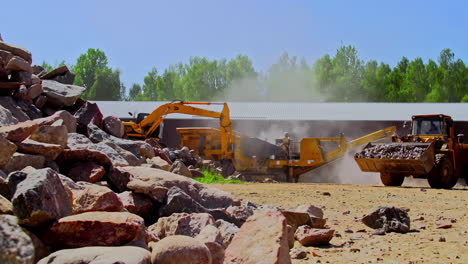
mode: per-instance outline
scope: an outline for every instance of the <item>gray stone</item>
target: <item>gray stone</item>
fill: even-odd
[[[0,96],[0,105],[7,109],[17,120],[19,122],[30,120],[30,119],[26,113],[24,113],[18,105],[14,98],[10,96]]]
[[[239,227],[238,227],[232,223],[226,221],[221,219],[218,219],[215,224],[219,231],[223,240],[223,246],[228,247],[232,240],[239,230]]]
[[[23,231],[21,227],[18,223],[18,219],[14,216],[8,215],[0,215],[0,263],[9,264],[33,264],[35,252],[33,243],[30,237]]]
[[[192,175],[190,171],[181,160],[176,160],[172,165],[170,172],[181,175],[187,177],[192,178]]]
[[[168,216],[174,213],[179,213],[183,212],[188,213],[199,213],[208,212],[208,210],[179,188],[174,186],[174,187],[170,188],[167,194],[167,200],[165,204],[160,208],[159,212],[160,216]]]
[[[57,173],[53,170],[49,168],[41,169],[28,174],[25,179],[18,184],[12,199],[13,209],[15,214],[20,220],[21,224],[34,227],[43,225],[49,222],[71,214],[71,200]]]
[[[111,264],[151,264],[149,251],[138,247],[130,246],[123,246],[119,247],[87,247],[72,249],[66,249],[55,252],[39,261],[38,264]]]
[[[62,84],[56,81],[50,80],[43,80],[42,83],[44,93],[48,98],[48,102],[52,105],[61,107],[64,106],[72,106],[75,102],[81,95],[85,90],[85,88],[79,86],[73,85],[68,85]]]
[[[7,126],[14,125],[18,123],[18,120],[14,117],[10,111],[1,105],[0,106],[0,126]]]
[[[366,215],[362,218],[362,222],[369,227],[375,229],[382,229],[382,231],[387,232],[406,233],[410,231],[410,218],[408,214],[405,210],[391,206],[386,206],[384,207],[380,207],[371,213]]]

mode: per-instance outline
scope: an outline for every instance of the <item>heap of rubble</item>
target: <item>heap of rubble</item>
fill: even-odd
[[[415,145],[409,144],[393,143],[395,144],[379,144],[363,149],[362,151],[355,154],[355,158],[365,158],[388,159],[418,159],[422,156],[426,149],[426,148]]]
[[[124,139],[122,122],[115,116],[104,117],[96,104],[79,98],[85,88],[73,85],[74,75],[65,65],[49,72],[38,66],[31,66],[33,56],[26,49],[0,41],[0,263],[89,263],[99,258],[109,263],[240,263],[291,263],[289,252],[295,239],[305,246],[327,244],[333,236],[334,230],[326,228],[322,210],[311,205],[290,210],[267,206],[259,206],[249,201],[245,203],[232,198],[230,193],[199,183],[191,178],[204,176],[197,168],[203,161],[187,148],[172,150],[160,146],[156,140],[135,141]]]

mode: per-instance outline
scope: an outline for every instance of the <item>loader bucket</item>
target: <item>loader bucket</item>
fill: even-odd
[[[387,144],[383,143],[370,143],[366,145],[360,153],[356,153],[355,160],[362,171],[368,172],[392,173],[397,174],[412,175],[414,176],[426,174],[430,172],[434,163],[434,143],[391,143]],[[405,155],[404,152],[409,150],[415,151],[419,155]],[[377,149],[383,150],[381,152],[376,154],[371,151]]]

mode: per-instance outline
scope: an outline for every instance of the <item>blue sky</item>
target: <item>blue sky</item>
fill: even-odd
[[[436,59],[442,48],[451,48],[457,57],[468,63],[468,1],[424,1],[420,0],[406,1],[398,0],[386,1],[368,0],[340,1],[336,0],[310,1],[292,0],[288,1],[240,0],[235,1],[209,0],[186,1],[100,0],[62,1],[49,0],[34,1],[21,1],[21,6],[13,7],[7,12],[2,12],[0,32],[5,41],[24,46],[32,51],[34,63],[40,64],[43,60],[52,63],[64,60],[69,63],[74,63],[77,57],[89,48],[101,48],[108,56],[110,65],[121,70],[122,80],[128,87],[134,82],[141,83],[148,71],[155,66],[161,72],[170,64],[187,61],[192,56],[204,56],[212,59],[231,58],[239,54],[249,55],[258,70],[265,71],[285,51],[292,55],[306,58],[310,64],[326,53],[333,54],[340,45],[354,45],[364,60],[374,59],[395,65],[403,55],[412,58],[419,57]]]

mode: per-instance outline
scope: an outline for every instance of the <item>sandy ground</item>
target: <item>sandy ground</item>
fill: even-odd
[[[406,181],[403,187],[393,187],[354,185],[322,184],[273,184],[260,183],[238,184],[210,184],[213,186],[231,192],[235,197],[253,201],[259,204],[267,204],[279,206],[285,208],[291,208],[304,204],[312,204],[323,208],[328,227],[335,229],[341,237],[334,236],[329,246],[304,248],[309,253],[305,260],[293,260],[293,263],[445,263],[468,263],[468,187],[459,185],[452,190],[429,189],[423,180]],[[359,220],[363,215],[371,212],[379,206],[394,206],[408,209],[411,220],[411,228],[417,231],[405,234],[391,233],[381,236],[371,234],[373,230],[362,224]],[[454,219],[453,227],[446,229],[436,229],[436,221],[440,218]],[[303,247],[296,241],[295,247]],[[445,242],[440,242],[441,238],[445,238]]]

